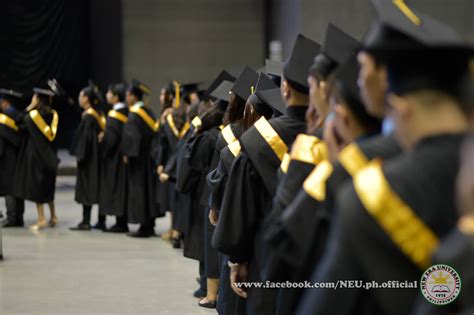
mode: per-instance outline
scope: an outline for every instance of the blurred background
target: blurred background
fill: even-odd
[[[137,78],[149,85],[153,92],[151,100],[152,107],[158,108],[160,88],[171,80],[177,80],[183,83],[210,81],[222,68],[236,74],[243,64],[257,69],[263,66],[265,58],[284,60],[289,54],[295,38],[299,32],[317,41],[323,41],[327,23],[331,22],[360,39],[376,15],[369,0],[14,0],[0,0],[0,87],[16,89],[28,94],[33,86],[43,86],[49,78],[56,78],[76,101],[78,91],[92,78],[104,92],[109,83]],[[406,0],[407,4],[423,11],[450,24],[468,40],[474,43],[474,0]],[[75,106],[57,106],[61,117],[59,133],[60,146],[67,147],[80,117],[80,110]]]

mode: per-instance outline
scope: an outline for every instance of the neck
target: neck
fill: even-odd
[[[408,130],[405,132],[409,135],[408,144],[407,142],[408,147],[412,147],[421,140],[427,137],[442,134],[455,134],[464,133],[469,130],[469,122],[465,115],[458,107],[458,105],[453,104],[450,106],[441,106],[435,110],[433,110],[431,114],[429,110],[419,113],[422,118],[412,124],[412,130]]]

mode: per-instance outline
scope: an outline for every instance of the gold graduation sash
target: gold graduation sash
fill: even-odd
[[[106,121],[105,117],[97,112],[96,110],[91,107],[89,107],[85,112],[85,113],[94,117],[97,121],[101,130],[103,130],[105,129]]]
[[[339,153],[338,158],[341,164],[345,169],[352,177],[360,170],[366,166],[370,162],[367,158],[362,152],[359,147],[356,143],[352,143],[347,146]]]
[[[439,242],[437,237],[431,230],[417,215],[414,210],[399,197],[391,188],[389,183],[384,176],[380,160],[374,160],[365,168],[356,174],[354,178],[354,184],[355,190],[361,202],[366,210],[375,220],[388,235],[396,245],[408,258],[422,270],[426,269],[431,264],[431,257]]]
[[[232,129],[231,128],[230,124],[223,129],[222,130],[222,134],[225,141],[226,141],[228,145],[236,141],[237,139],[233,133]]]
[[[51,126],[47,125],[43,118],[38,111],[36,109],[29,112],[30,117],[33,121],[36,126],[47,139],[51,142],[56,138],[59,118],[57,112],[54,110],[52,110],[53,116]]]
[[[285,174],[287,173],[291,160],[291,157],[289,153],[285,153],[284,155],[281,163],[280,166],[281,171]]]
[[[186,132],[189,130],[190,126],[189,122],[186,122],[181,130],[179,134],[179,139],[182,139]]]
[[[140,107],[133,106],[130,108],[130,112],[137,114],[149,127],[151,129],[155,132],[158,130],[155,120],[151,117],[148,114],[144,109]]]
[[[241,148],[240,143],[239,141],[235,141],[231,143],[228,146],[229,149],[234,156],[235,157],[236,157],[240,154]]]
[[[323,160],[318,164],[303,183],[303,187],[307,194],[316,200],[320,202],[324,201],[326,198],[326,182],[329,177],[333,171],[333,167],[331,163],[327,160]]]
[[[327,146],[324,141],[314,136],[303,134],[299,134],[296,139],[292,147],[291,153],[290,155],[292,160],[295,160],[314,165],[318,164],[319,162],[328,158],[328,150]]]
[[[202,122],[199,116],[196,116],[191,122],[191,124],[197,129],[198,127],[199,129],[202,124]]]
[[[16,124],[15,120],[4,114],[0,113],[0,124],[2,124],[16,131],[20,130]]]
[[[115,110],[110,110],[108,114],[108,116],[115,119],[120,121],[125,124],[128,120],[128,117],[120,112],[119,112]]]
[[[254,125],[257,130],[274,152],[277,156],[280,161],[284,158],[284,154],[288,152],[288,147],[266,119],[262,116]]]

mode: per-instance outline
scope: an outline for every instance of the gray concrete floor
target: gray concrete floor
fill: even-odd
[[[97,314],[216,314],[215,310],[208,310],[197,306],[197,299],[191,296],[197,285],[195,279],[198,273],[198,262],[184,258],[180,250],[172,249],[170,244],[156,237],[148,239],[134,239],[121,235],[110,234],[96,231],[90,232],[72,232],[67,229],[80,220],[81,208],[73,200],[73,178],[59,178],[56,201],[60,223],[58,227],[37,232],[26,229],[3,229],[4,262],[0,262],[0,315],[49,314],[53,315],[80,314],[92,315]],[[33,224],[36,218],[36,212],[34,204],[27,202],[25,218],[27,225]],[[167,229],[169,222],[168,217],[157,220],[156,233],[162,233]],[[108,218],[108,226],[114,223],[113,218]],[[97,217],[95,208],[93,214],[93,224]],[[0,209],[4,209],[2,200],[0,202]]]

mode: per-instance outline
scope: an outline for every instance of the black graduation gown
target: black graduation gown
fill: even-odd
[[[184,145],[184,154],[179,156],[177,163],[177,176],[176,187],[178,192],[189,195],[190,201],[189,206],[183,210],[185,216],[186,226],[184,241],[184,246],[183,255],[188,258],[194,259],[203,262],[204,258],[203,225],[204,221],[203,216],[204,212],[204,208],[199,201],[203,190],[202,173],[191,167],[189,161],[192,158],[191,153],[197,137],[194,132],[189,138]]]
[[[101,181],[99,199],[99,208],[101,214],[106,215],[125,216],[127,207],[127,177],[126,166],[123,161],[123,155],[120,149],[120,145],[122,138],[123,129],[125,122],[110,116],[114,112],[109,112],[106,127],[101,145],[102,153]],[[117,112],[127,117],[129,113],[128,108],[120,108]]]
[[[206,178],[208,191],[207,200],[203,200],[210,208],[218,212],[220,211],[220,207],[229,171],[235,157],[233,153],[226,148],[235,138],[235,140],[239,139],[242,133],[242,127],[240,122],[226,126],[219,135],[216,145],[215,153],[209,168],[210,171]],[[240,144],[238,142],[233,146],[237,149],[240,150]],[[224,149],[226,153],[221,153]]]
[[[77,172],[75,192],[75,201],[84,205],[91,205],[99,203],[99,195],[101,163],[101,153],[98,140],[98,135],[102,130],[98,121],[93,115],[84,113],[74,136],[70,149],[70,153],[77,158]]]
[[[5,114],[0,114],[6,116],[6,120],[12,121],[15,125],[9,126],[0,122],[0,196],[13,195],[13,188],[12,181],[15,176],[15,170],[18,159],[19,149],[22,135],[18,126],[20,123],[22,118],[20,114],[16,117],[11,117]]]
[[[220,129],[216,127],[198,134],[189,154],[188,163],[196,171],[201,173],[201,177],[200,182],[205,186],[206,186],[205,178],[209,172],[209,168],[215,153],[216,144],[220,131]],[[211,239],[214,231],[214,227],[210,222],[208,218],[209,212],[209,208],[207,205],[208,191],[204,186],[199,200],[203,210],[203,234],[205,266],[205,273],[207,278],[219,278],[220,271],[218,263],[219,259],[217,251],[211,246]]]
[[[304,189],[295,192],[294,198],[272,222],[267,226],[265,231],[266,253],[264,271],[265,280],[278,281],[300,281],[309,280],[312,271],[325,247],[330,220],[333,210],[334,194],[345,181],[349,180],[351,176],[340,162],[336,162],[333,167],[333,171],[325,183],[326,197],[324,201],[319,201],[315,199]],[[393,136],[378,135],[364,140],[355,145],[365,159],[370,160],[376,157],[387,159],[402,153]],[[278,314],[292,314],[303,293],[304,289],[287,289],[279,291]],[[350,159],[357,159],[353,155]]]
[[[233,164],[229,174],[218,223],[213,238],[213,246],[223,253],[229,255],[232,262],[249,262],[249,281],[262,281],[260,271],[263,251],[261,226],[271,207],[271,202],[276,190],[276,183],[277,171],[284,153],[288,151],[297,135],[306,129],[305,118],[306,106],[299,106],[287,108],[287,114],[267,121],[263,118],[243,134],[240,140],[242,151]],[[247,308],[248,314],[274,314],[277,291],[253,288],[248,290]]]
[[[158,135],[158,142],[154,145],[159,147],[153,150],[157,152],[154,157],[156,165],[162,165],[168,171],[173,167],[174,161],[176,158],[176,153],[178,142],[185,132],[183,129],[177,129],[173,116],[170,112],[161,123]],[[175,184],[172,180],[165,183],[158,182],[157,187],[156,201],[160,204],[161,209],[164,211],[173,211],[173,221],[176,214],[178,221],[179,219],[179,211],[176,211],[174,203],[176,199],[176,193]],[[184,120],[185,116],[180,118]],[[167,166],[168,162],[171,164]]]
[[[15,172],[14,189],[14,195],[20,198],[38,203],[46,203],[54,201],[55,187],[57,169],[60,161],[57,156],[56,138],[51,141],[43,134],[35,124],[30,114],[26,114],[23,121],[24,125],[22,129],[25,131],[25,135],[22,139]],[[48,126],[53,120],[53,113],[45,111],[39,108],[38,112]]]
[[[173,216],[172,228],[180,232],[184,235],[187,229],[189,215],[189,211],[191,199],[188,193],[182,193],[176,189],[176,185],[178,174],[178,161],[180,161],[184,158],[186,143],[193,134],[195,129],[192,125],[186,132],[182,138],[178,141],[175,154],[171,158],[166,165],[164,169],[165,173],[169,175],[169,182],[173,183],[174,187]]]
[[[219,163],[216,169],[209,173],[206,179],[210,190],[209,203],[209,207],[215,210],[219,213],[222,200],[227,182],[228,174],[235,159],[240,153],[240,141],[236,141],[221,150]],[[225,315],[230,314],[241,314],[245,313],[245,300],[236,295],[234,291],[232,290],[230,282],[230,269],[228,265],[228,256],[219,252],[220,270],[221,275],[220,278],[217,311],[221,314]]]
[[[445,237],[454,227],[457,221],[455,198],[455,186],[459,163],[459,150],[465,135],[439,135],[422,139],[411,151],[382,164],[376,161],[357,174],[352,182],[347,182],[339,191],[336,198],[336,210],[325,252],[319,265],[314,271],[311,282],[336,282],[341,279],[352,279],[381,282],[393,280],[403,282],[418,282],[423,272],[433,263],[430,261],[435,239]],[[298,308],[297,314],[409,314],[412,310],[420,288],[399,290],[331,289],[307,290]],[[404,235],[405,241],[398,245],[396,235]],[[414,216],[423,222],[425,229],[413,220]],[[399,215],[400,211],[407,212],[403,217]],[[402,248],[411,254],[405,254]],[[393,224],[386,226],[384,222]]]
[[[459,296],[450,304],[441,306],[427,303],[425,298],[420,295],[418,298],[415,314],[420,315],[464,314],[469,315],[474,313],[474,258],[474,236],[465,234],[456,228],[446,237],[442,240],[433,257],[433,264],[445,264],[455,269],[459,274],[461,281],[461,288]]]
[[[128,223],[149,224],[154,218],[158,216],[158,208],[154,199],[154,188],[156,177],[156,173],[151,154],[151,146],[155,131],[136,113],[130,111],[127,123],[124,125],[121,146],[122,154],[128,157],[127,171],[128,177],[127,209]],[[154,119],[154,114],[149,108],[141,107],[153,121]]]

